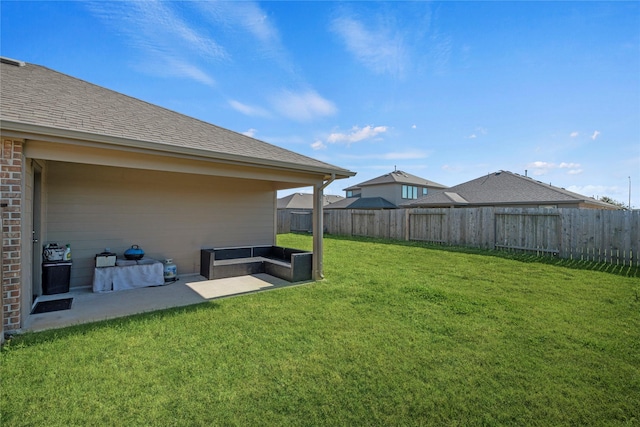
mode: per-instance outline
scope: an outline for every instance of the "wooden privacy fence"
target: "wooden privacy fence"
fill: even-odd
[[[312,232],[313,211],[306,209],[277,209],[277,233],[280,234],[291,232]]]
[[[361,210],[324,210],[324,230],[329,234],[372,237],[386,239],[423,241],[439,244],[494,249],[528,251],[571,259],[585,260],[632,266],[640,266],[640,211],[617,211],[585,209],[488,208]],[[311,230],[311,215],[307,215],[308,224],[295,223],[297,227],[306,231]],[[299,230],[280,228],[280,217],[278,232],[299,231]]]

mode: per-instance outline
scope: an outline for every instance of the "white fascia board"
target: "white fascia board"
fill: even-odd
[[[17,122],[0,118],[0,131],[3,136],[25,139],[38,139],[46,141],[64,143],[74,143],[80,145],[100,145],[104,148],[109,147],[116,147],[124,151],[146,151],[159,152],[175,156],[202,159],[208,159],[223,162],[242,165],[252,165],[262,167],[317,174],[322,174],[324,179],[330,179],[333,175],[339,179],[354,176],[354,172],[342,169],[334,169],[300,165],[293,163],[276,161],[192,148],[160,143],[124,138],[92,133]]]

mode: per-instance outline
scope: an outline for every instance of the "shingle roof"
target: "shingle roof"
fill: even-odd
[[[485,205],[514,204],[524,204],[528,203],[543,204],[584,203],[613,209],[612,205],[557,187],[520,175],[507,171],[499,171],[449,188],[444,191],[435,191],[407,205],[411,207],[419,207]]]
[[[352,197],[331,204],[324,207],[324,209],[394,209],[398,207],[382,197],[368,197],[364,198],[358,197]]]
[[[355,185],[344,189],[344,191],[355,190],[362,188],[360,187],[368,186],[392,183],[397,183],[414,185],[427,186],[431,188],[448,188],[441,184],[431,181],[419,177],[400,170],[397,170],[392,172]]]
[[[180,148],[191,149],[195,152],[211,158],[230,156],[241,161],[257,164],[267,162],[283,167],[320,172],[336,173],[343,177],[356,175],[349,171],[214,125],[81,80],[38,65],[21,63],[3,58],[1,64],[0,116],[3,128],[20,125],[33,125],[53,130],[80,132],[86,135],[106,136],[121,139],[125,141],[151,143],[156,147],[170,152]]]
[[[305,193],[294,193],[287,196],[277,199],[277,209],[313,209],[313,194]],[[323,206],[325,206],[339,201],[345,198],[341,196],[331,195],[323,195]]]

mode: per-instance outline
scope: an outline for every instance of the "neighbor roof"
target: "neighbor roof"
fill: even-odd
[[[409,207],[472,206],[482,206],[520,204],[552,204],[556,205],[582,203],[588,204],[592,206],[611,209],[616,207],[610,204],[535,180],[531,178],[507,171],[499,171],[449,188],[443,191],[435,191],[413,202],[405,205]]]
[[[448,188],[441,184],[431,181],[419,177],[400,170],[397,170],[392,172],[355,185],[344,189],[343,191],[347,191],[360,189],[361,187],[393,183],[427,186],[431,188]]]
[[[324,207],[324,209],[394,209],[398,207],[396,205],[381,197],[352,197],[331,204]]]
[[[144,148],[174,153],[188,154],[205,158],[304,171],[328,175],[335,174],[337,178],[352,177],[355,173],[208,123],[87,82],[38,65],[1,58],[1,97],[0,128],[4,131],[49,135],[130,147]]]
[[[313,209],[313,194],[307,193],[294,193],[287,196],[277,199],[277,209]],[[344,199],[342,196],[330,195],[323,195],[323,206],[331,204]]]

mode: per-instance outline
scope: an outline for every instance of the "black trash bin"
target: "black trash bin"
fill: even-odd
[[[65,293],[69,292],[71,267],[72,262],[68,261],[61,261],[59,262],[46,262],[42,264],[42,282],[43,294],[46,295]]]

